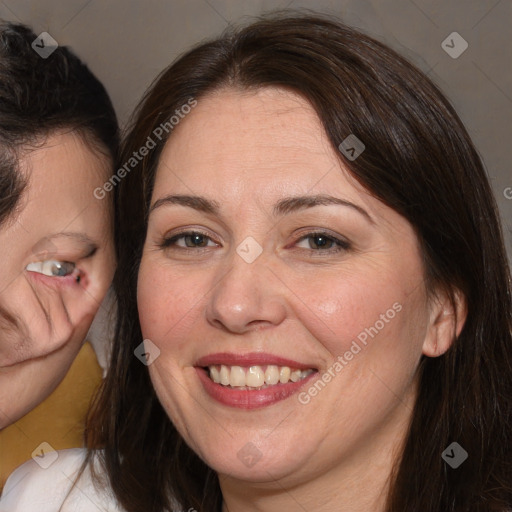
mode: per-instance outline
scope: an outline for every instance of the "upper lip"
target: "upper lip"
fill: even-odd
[[[196,362],[196,366],[205,367],[215,365],[238,366],[260,366],[267,365],[286,366],[291,368],[303,370],[315,368],[311,365],[267,353],[248,353],[244,354],[236,353],[215,353],[202,357]]]

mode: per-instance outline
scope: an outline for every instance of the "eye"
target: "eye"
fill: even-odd
[[[349,249],[350,245],[347,241],[340,239],[326,233],[311,233],[300,238],[296,244],[297,247],[304,249],[308,249],[316,251],[335,252]]]
[[[28,271],[40,273],[52,277],[64,277],[69,275],[73,273],[75,269],[75,264],[70,262],[65,262],[54,260],[45,260],[47,261],[29,263],[26,267],[27,272]]]
[[[207,235],[203,233],[195,231],[185,232],[173,236],[164,240],[162,244],[161,244],[164,248],[176,246],[186,248],[197,248],[214,247],[218,245]]]

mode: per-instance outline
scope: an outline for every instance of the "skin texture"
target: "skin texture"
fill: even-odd
[[[199,100],[197,107],[176,127],[160,158],[151,205],[171,194],[203,197],[217,204],[218,213],[204,212],[185,205],[165,203],[151,210],[137,288],[142,334],[156,345],[161,353],[148,368],[160,401],[188,444],[219,473],[226,511],[382,510],[393,460],[403,440],[416,394],[416,371],[421,355],[438,356],[446,350],[462,324],[456,322],[450,302],[440,291],[432,300],[427,297],[417,237],[408,221],[366,192],[344,169],[310,104],[290,91],[268,88],[247,92],[224,89]],[[261,352],[294,360],[325,374],[365,328],[373,326],[396,303],[402,308],[307,405],[299,402],[297,394],[261,409],[241,410],[217,403],[205,392],[194,366],[199,358],[219,352],[238,354]],[[277,202],[290,197],[328,195],[350,202],[367,213],[342,205],[320,205],[277,214],[272,210]],[[183,237],[167,248],[160,247],[164,239],[192,229],[208,235],[206,248],[187,248]],[[318,249],[307,235],[327,230],[329,235],[349,242],[349,249]],[[254,262],[248,264],[235,250],[250,235],[264,250]],[[253,465],[244,464],[239,452],[252,451],[262,457]]]
[[[108,200],[99,201],[92,196],[93,189],[103,183],[110,170],[110,159],[88,144],[79,136],[70,132],[58,132],[50,135],[35,148],[26,148],[20,162],[20,170],[29,181],[16,211],[0,228],[0,243],[3,266],[0,276],[0,428],[9,425],[31,410],[52,392],[65,375],[81,346],[96,312],[110,284],[114,269],[113,248],[111,238],[111,208]],[[49,276],[25,269],[29,263],[53,260],[75,263],[75,269],[68,276]]]

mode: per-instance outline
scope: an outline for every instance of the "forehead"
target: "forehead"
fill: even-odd
[[[16,214],[17,222],[36,227],[56,228],[66,220],[81,217],[88,219],[104,216],[108,223],[106,212],[110,207],[107,199],[94,205],[93,189],[107,179],[111,166],[110,158],[98,151],[81,136],[71,132],[60,132],[51,134],[35,147],[26,148],[20,157],[19,168],[27,183]]]
[[[294,92],[284,89],[267,87],[253,90],[222,89],[199,99],[197,105],[175,129],[166,146],[175,154],[178,139],[182,148],[184,139],[190,140],[190,146],[200,144],[201,155],[206,151],[211,155],[215,148],[220,152],[227,146],[237,154],[236,148],[240,147],[240,153],[247,155],[247,150],[254,147],[254,152],[261,153],[274,147],[294,149],[302,144],[304,150],[321,150],[320,146],[328,142],[319,118],[310,103]]]
[[[224,89],[199,99],[198,104],[176,127],[166,145],[160,159],[155,188],[162,184],[174,187],[186,187],[187,183],[205,190],[214,182],[218,184],[224,183],[239,188],[274,186],[282,182],[291,187],[294,183],[303,193],[316,182],[324,181],[327,187],[332,186],[331,181],[354,181],[343,167],[315,111],[309,102],[294,92],[277,88],[264,88],[253,91],[244,91]]]
[[[40,180],[43,176],[48,179],[58,177],[60,182],[79,181],[83,183],[103,177],[110,167],[111,159],[92,142],[92,138],[79,131],[62,129],[48,134],[37,139],[35,143],[28,144],[21,148],[19,156],[19,170],[30,181]]]

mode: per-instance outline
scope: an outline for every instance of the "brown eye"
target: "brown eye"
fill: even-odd
[[[200,233],[194,233],[189,235],[183,236],[183,239],[187,247],[207,247],[209,238],[206,236]]]
[[[334,240],[331,238],[324,235],[312,235],[308,237],[309,243],[309,247],[312,249],[331,249],[334,244]]]
[[[199,232],[183,232],[167,238],[160,244],[162,248],[184,248],[188,249],[212,247],[218,246],[207,234]]]
[[[311,233],[302,237],[297,241],[296,246],[302,249],[311,250],[315,252],[337,252],[350,249],[350,245],[348,241],[336,237],[330,234],[324,233]]]

